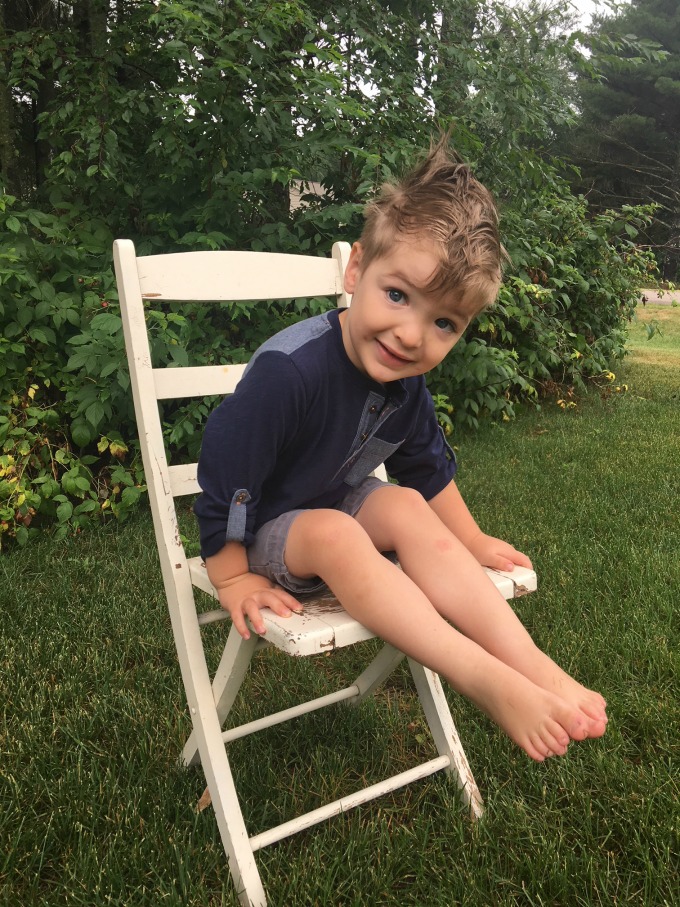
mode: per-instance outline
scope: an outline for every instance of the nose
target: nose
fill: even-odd
[[[395,327],[393,332],[395,337],[404,349],[412,350],[420,347],[422,343],[422,327],[417,318],[412,317],[408,317],[402,319]]]

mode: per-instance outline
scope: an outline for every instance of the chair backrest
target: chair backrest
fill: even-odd
[[[168,465],[158,404],[162,400],[223,395],[233,392],[246,366],[227,362],[212,366],[155,368],[152,363],[145,313],[145,302],[188,302],[200,304],[248,301],[265,306],[271,300],[323,297],[333,297],[337,306],[347,306],[351,300],[343,290],[343,276],[350,252],[350,244],[341,242],[334,244],[331,258],[301,255],[251,252],[202,251],[137,257],[132,241],[123,239],[114,242],[114,260],[134,402],[146,479],[166,587],[178,578],[167,574],[186,564],[174,506],[174,497],[200,492],[196,478],[197,464]]]

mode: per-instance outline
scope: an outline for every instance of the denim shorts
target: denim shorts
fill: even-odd
[[[247,553],[250,570],[254,573],[264,576],[277,583],[293,594],[302,594],[316,592],[326,588],[326,584],[318,577],[300,578],[290,574],[285,564],[285,552],[288,534],[292,524],[297,517],[306,511],[302,508],[285,513],[263,525],[257,532],[253,544],[247,548]],[[367,498],[374,490],[390,484],[370,475],[357,486],[351,489],[345,497],[334,509],[352,516],[356,515]]]

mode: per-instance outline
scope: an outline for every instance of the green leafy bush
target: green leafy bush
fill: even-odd
[[[0,342],[0,544],[9,537],[22,545],[44,527],[53,527],[57,537],[82,529],[90,521],[110,518],[125,519],[145,492],[116,287],[111,265],[111,233],[100,221],[82,220],[75,224],[61,212],[49,217],[7,195],[0,196],[0,318],[4,330]],[[173,305],[148,312],[152,353],[156,365],[214,364],[227,357],[243,361],[272,332],[328,306],[323,299],[272,305],[266,325],[254,320],[247,304],[224,306],[211,316],[204,306]],[[203,425],[215,401],[165,404],[162,421],[169,441],[182,457],[196,459]],[[197,235],[184,237],[178,248],[197,245]],[[201,245],[210,246],[214,238],[201,236]]]
[[[114,237],[131,237],[140,255],[194,249],[247,249],[328,254],[334,240],[358,238],[363,204],[383,181],[402,171],[441,129],[452,128],[455,147],[502,202],[504,241],[514,262],[495,308],[484,314],[430,380],[441,422],[449,432],[487,417],[510,419],[519,400],[535,401],[558,384],[579,387],[597,379],[619,358],[640,275],[649,263],[634,250],[635,231],[647,214],[633,209],[590,218],[584,202],[574,199],[545,150],[556,127],[574,118],[564,74],[580,64],[576,38],[554,39],[554,10],[539,15],[489,0],[475,4],[476,19],[467,4],[351,4],[340,11],[302,1],[139,3],[17,5],[0,30],[0,116],[9,111],[0,156],[0,537],[24,544],[41,528],[53,527],[60,536],[101,518],[123,519],[145,494],[110,254]],[[274,304],[266,324],[252,318],[247,306],[224,307],[213,317],[202,307],[149,307],[155,365],[203,364],[247,355],[278,328],[322,310],[326,300]],[[163,405],[166,435],[181,457],[195,458],[211,401]],[[291,208],[291,182],[302,188],[302,206]]]
[[[81,529],[90,519],[110,513],[122,519],[141,496],[143,481],[138,458],[131,455],[118,426],[123,426],[128,440],[132,411],[121,339],[109,312],[116,300],[109,263],[111,235],[102,222],[84,219],[74,240],[68,218],[58,212],[52,215],[19,204],[11,195],[0,196],[0,315],[4,329],[0,344],[0,542],[9,535],[23,545],[40,526],[54,525],[57,536]],[[98,343],[100,357],[75,358],[91,345],[84,336]]]
[[[39,217],[4,195],[0,237],[0,315],[6,328],[0,344],[0,534],[24,543],[43,526],[53,525],[58,536],[80,529],[93,519],[125,518],[145,491],[139,455],[117,297],[110,265],[110,235],[101,223],[92,222],[70,243],[66,219]],[[455,425],[476,426],[481,418],[512,418],[518,401],[538,402],[547,392],[566,386],[580,388],[607,375],[612,362],[624,355],[625,329],[636,303],[637,288],[650,265],[649,257],[635,250],[633,230],[649,213],[638,209],[586,219],[585,203],[562,198],[534,213],[532,221],[508,214],[504,226],[514,262],[495,305],[484,313],[429,379],[441,422],[450,435]],[[273,304],[266,324],[253,320],[248,305],[223,306],[212,317],[205,307],[174,305],[148,312],[155,365],[213,364],[228,356],[243,360],[271,333],[327,307],[327,301],[316,299]],[[169,443],[185,458],[197,457],[203,424],[215,401],[167,404],[162,416]],[[279,234],[270,247],[287,249],[295,230],[300,237],[310,225],[302,222]]]
[[[510,210],[505,213],[503,226],[512,263],[495,304],[479,317],[446,360],[431,374],[430,385],[436,393],[448,393],[455,410],[456,423],[475,427],[481,417],[512,418],[518,401],[537,403],[547,395],[587,388],[588,383],[608,382],[612,364],[624,357],[628,326],[639,298],[639,288],[656,265],[652,255],[635,247],[636,230],[651,219],[651,208],[627,208],[618,212],[609,211],[588,219],[585,201],[565,195],[548,197],[530,213]]]

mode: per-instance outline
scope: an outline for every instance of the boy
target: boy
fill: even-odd
[[[291,595],[328,585],[347,611],[373,632],[439,674],[486,713],[535,761],[565,753],[571,740],[602,736],[607,723],[605,699],[580,685],[537,648],[481,566],[512,571],[514,565],[532,566],[528,558],[506,543],[481,532],[453,482],[456,461],[439,428],[423,376],[445,358],[475,316],[495,299],[501,280],[502,249],[493,199],[465,166],[451,159],[442,141],[400,186],[387,186],[367,209],[364,233],[353,247],[345,275],[345,290],[353,295],[351,308],[320,315],[286,329],[259,347],[235,393],[210,414],[197,474],[203,493],[195,505],[208,574],[240,634],[265,633],[260,609],[267,608],[284,617],[301,607]],[[383,461],[398,485],[384,483],[368,474]],[[396,552],[401,570],[380,552]]]

